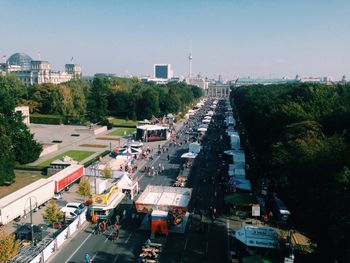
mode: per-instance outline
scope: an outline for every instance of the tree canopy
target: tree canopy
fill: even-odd
[[[240,87],[233,90],[232,95],[237,115],[242,124],[240,128],[244,135],[247,146],[247,158],[251,168],[251,175],[257,179],[262,178],[270,179],[273,191],[277,192],[285,201],[292,211],[293,220],[297,227],[305,231],[317,245],[317,252],[327,261],[336,259],[340,260],[350,258],[350,206],[345,204],[350,203],[350,135],[350,85],[335,84],[331,85],[297,83],[293,84]]]
[[[27,126],[22,121],[22,115],[15,112],[15,107],[19,102],[20,98],[25,97],[27,93],[26,89],[18,79],[11,75],[9,76],[0,76],[0,150],[0,185],[7,183],[12,183],[15,179],[14,170],[15,162],[18,162],[22,164],[34,161],[38,158],[43,147],[35,141]]]
[[[69,82],[57,85],[53,84],[44,84],[29,86],[26,92],[19,92],[21,99],[21,104],[29,106],[31,112],[43,114],[49,114],[60,115],[70,119],[90,120],[95,123],[100,122],[104,122],[107,116],[122,118],[126,119],[141,120],[147,118],[163,116],[169,113],[177,113],[184,110],[188,105],[196,99],[202,96],[203,92],[201,88],[183,83],[171,83],[164,85],[158,85],[154,83],[143,83],[136,77],[130,79],[100,75],[96,75],[92,82],[81,80],[73,80]]]

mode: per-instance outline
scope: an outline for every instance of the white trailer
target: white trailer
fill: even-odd
[[[53,180],[47,179],[41,179],[30,184],[0,199],[0,223],[4,225],[8,223],[14,219],[20,216],[21,217],[29,213],[31,208],[32,210],[38,207],[52,198],[53,198],[54,194],[55,185]]]

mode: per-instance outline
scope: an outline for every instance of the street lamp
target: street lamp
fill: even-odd
[[[97,194],[97,184],[96,179],[97,175],[96,175],[98,167],[99,162],[97,161],[99,160],[95,160],[91,166],[94,171],[94,182],[95,194]]]
[[[29,210],[30,214],[30,218],[31,234],[31,241],[33,245],[34,233],[33,226],[32,209],[32,198],[34,198],[36,202],[36,208],[37,206],[37,200],[35,196],[29,196],[26,201],[24,207],[24,211],[26,215],[26,204],[29,198],[30,212]]]

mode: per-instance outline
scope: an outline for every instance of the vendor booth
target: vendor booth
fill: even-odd
[[[188,220],[188,214],[187,212],[192,193],[192,188],[184,188],[161,186],[148,185],[144,191],[139,197],[135,203],[135,207],[138,213],[148,213],[148,217],[150,221],[150,227],[153,234],[159,233],[162,234],[167,235],[169,229],[170,231],[170,227],[175,226],[180,224],[183,225],[184,219]],[[165,228],[162,222],[164,221],[165,213],[167,219],[167,227]],[[154,219],[156,222],[152,223]],[[158,212],[160,211],[164,212],[164,213]]]
[[[169,135],[168,127],[164,127],[159,125],[144,125],[140,126],[137,126],[136,133],[136,139],[139,140],[146,142],[155,141],[165,140],[169,139],[170,133]]]

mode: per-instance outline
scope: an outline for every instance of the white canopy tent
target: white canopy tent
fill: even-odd
[[[231,177],[233,177],[237,179],[246,179],[246,176],[245,169],[241,169],[235,168],[233,169],[228,171],[228,175]]]
[[[195,159],[197,156],[198,155],[192,152],[188,152],[183,154],[182,153],[181,158],[188,159]]]
[[[202,123],[210,123],[212,121],[209,119],[204,119],[203,118]]]
[[[230,135],[230,140],[231,148],[234,149],[239,149],[240,147],[240,138],[238,134],[235,133]]]
[[[236,188],[242,190],[251,192],[252,190],[252,188],[250,180],[246,179],[238,179],[232,178],[229,180],[229,184],[234,185],[235,185]]]
[[[199,153],[201,149],[200,147],[201,147],[199,143],[195,142],[191,143],[189,145],[189,152],[191,152],[195,154],[198,154]]]

